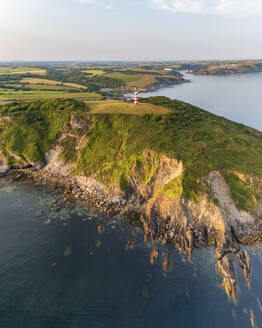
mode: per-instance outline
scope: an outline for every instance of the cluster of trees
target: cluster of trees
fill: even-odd
[[[3,82],[18,82],[23,78],[39,78],[39,75],[35,74],[27,73],[23,73],[25,74],[0,74],[0,83]]]
[[[38,111],[62,111],[66,112],[79,111],[88,111],[89,109],[87,105],[83,102],[79,101],[75,99],[49,99],[41,101],[23,102],[14,102],[0,106],[0,114],[7,115],[13,113],[21,112]]]
[[[125,85],[125,84],[122,80],[114,78],[101,75],[94,75],[96,76],[92,77],[92,81],[97,84],[102,88],[108,88],[112,89],[117,88],[122,88],[120,87]]]

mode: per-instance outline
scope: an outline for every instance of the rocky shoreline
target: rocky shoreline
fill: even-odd
[[[63,195],[64,201],[66,203],[71,202],[78,205],[85,205],[85,207],[95,210],[108,216],[113,216],[122,213],[126,213],[136,206],[136,202],[134,198],[128,199],[122,199],[115,197],[111,197],[108,194],[102,193],[94,187],[89,188],[81,186],[75,178],[67,176],[61,176],[50,171],[38,170],[32,167],[20,168],[17,167],[13,168],[9,167],[0,177],[1,178],[5,177],[8,182],[22,181],[23,180],[32,179],[36,185],[45,185],[49,188]]]
[[[128,194],[111,193],[105,191],[95,183],[88,184],[77,177],[62,175],[53,172],[50,168],[38,169],[34,167],[10,167],[2,171],[8,182],[20,181],[30,178],[37,184],[45,185],[63,195],[64,202],[84,205],[86,209],[92,209],[109,217],[117,215],[128,215],[130,222],[135,225],[143,226],[145,242],[152,240],[154,244],[151,255],[151,263],[158,259],[157,245],[161,243],[163,247],[167,249],[167,253],[164,259],[163,266],[164,270],[168,271],[171,265],[170,253],[174,247],[187,254],[189,262],[194,248],[210,246],[216,248],[217,268],[223,279],[222,285],[230,298],[237,302],[236,283],[237,283],[233,261],[234,258],[243,270],[243,276],[250,288],[250,282],[249,274],[251,270],[250,260],[246,251],[241,251],[241,245],[246,243],[242,236],[247,231],[237,231],[238,227],[225,223],[222,218],[215,207],[211,208],[206,199],[200,199],[202,218],[199,222],[199,206],[189,201],[178,200],[175,202],[163,196],[151,198],[154,186],[163,181],[161,175],[155,177],[154,184],[149,185],[147,190],[142,190],[138,184],[137,177],[133,177],[133,191]],[[172,169],[179,170],[179,163],[174,160],[163,159],[166,172],[171,177],[174,172],[169,170],[167,164],[172,164]],[[135,241],[132,236],[126,247],[132,247]],[[254,234],[261,228],[261,224],[253,230]],[[217,222],[210,221],[211,212]],[[238,253],[237,257],[231,257],[230,254]]]

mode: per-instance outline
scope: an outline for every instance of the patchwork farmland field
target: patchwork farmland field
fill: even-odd
[[[113,99],[118,98],[128,91],[129,92],[133,90],[145,91],[163,84],[182,83],[185,81],[180,73],[174,72],[177,73],[176,77],[171,74],[158,65],[151,67],[130,66],[121,64],[103,65],[91,64],[65,64],[61,63],[56,65],[52,64],[31,65],[23,65],[0,66],[0,103],[15,101],[26,101],[38,99],[59,98],[73,98],[81,100],[95,100],[108,98]],[[110,109],[114,111],[117,109]]]
[[[4,75],[25,74],[29,73],[41,75],[45,75],[46,73],[46,69],[44,69],[33,67],[23,67],[25,66],[17,67],[11,67],[8,66],[4,67],[0,67],[0,74]]]
[[[58,86],[60,85],[69,87],[74,88],[83,89],[87,89],[87,87],[85,86],[74,83],[61,82],[59,81],[45,79],[35,78],[25,78],[21,80],[22,83],[35,84],[42,85],[40,84],[50,85],[54,86],[52,85]]]

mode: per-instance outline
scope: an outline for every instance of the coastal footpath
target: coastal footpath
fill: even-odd
[[[151,256],[152,264],[158,257],[157,246],[159,242],[169,249],[175,247],[186,253],[190,259],[193,249],[209,245],[214,247],[217,260],[217,268],[223,278],[222,284],[228,295],[236,301],[236,279],[232,253],[238,253],[237,260],[242,269],[245,280],[250,285],[249,275],[251,267],[247,252],[241,246],[260,242],[262,235],[262,133],[256,130],[209,113],[192,105],[163,97],[152,97],[140,101],[169,110],[162,115],[153,113],[141,115],[113,114],[91,114],[86,104],[73,100],[62,100],[25,103],[12,103],[0,107],[0,134],[1,164],[0,176],[8,175],[9,179],[18,180],[24,176],[31,176],[37,183],[46,184],[64,194],[65,201],[75,201],[111,215],[127,215],[134,224],[142,225],[146,240],[155,241]],[[171,256],[167,253],[163,266],[168,269]]]

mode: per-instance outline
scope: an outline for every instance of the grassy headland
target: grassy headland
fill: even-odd
[[[64,148],[63,158],[66,162],[75,163],[75,169],[74,174],[88,175],[95,175],[97,179],[103,181],[109,188],[117,184],[124,190],[128,190],[128,178],[134,170],[139,173],[144,183],[148,183],[156,168],[160,155],[163,154],[170,158],[175,158],[183,162],[184,173],[180,181],[172,181],[165,189],[158,191],[172,195],[182,194],[184,198],[196,201],[201,193],[208,193],[207,186],[204,179],[211,171],[218,170],[224,175],[231,189],[232,197],[238,207],[248,209],[252,208],[257,198],[252,185],[238,176],[243,175],[262,177],[262,133],[255,130],[209,113],[192,105],[183,102],[162,97],[142,99],[143,103],[139,106],[123,103],[105,102],[85,104],[74,100],[50,100],[34,102],[9,104],[0,107],[0,137],[2,152],[11,165],[16,161],[12,154],[31,162],[40,161],[45,162],[45,153],[59,144]],[[76,149],[76,138],[86,135],[86,141],[78,153]],[[70,124],[73,116],[83,122],[81,129],[73,129]],[[63,132],[70,131],[74,136],[61,142],[59,140]],[[92,121],[92,128],[86,123]],[[11,116],[10,120],[3,119]],[[140,109],[140,115],[136,115]]]

